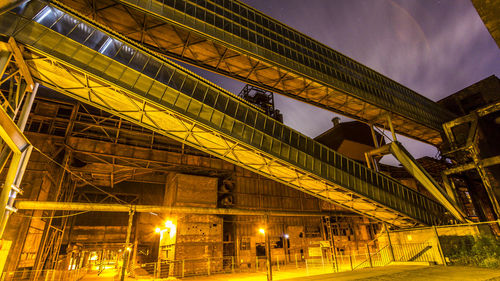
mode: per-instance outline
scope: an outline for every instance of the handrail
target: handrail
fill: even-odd
[[[363,264],[371,259],[371,257],[372,257],[378,254],[383,250],[384,250],[384,249],[389,247],[389,245],[387,245],[383,247],[379,249],[379,250],[372,254],[369,254],[369,257],[364,260],[357,265],[353,267],[353,271],[354,270]]]

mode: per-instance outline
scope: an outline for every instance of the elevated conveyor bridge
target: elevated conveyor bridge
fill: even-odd
[[[267,116],[262,112],[230,93],[118,34],[85,18],[58,4],[48,6],[46,2],[31,1],[17,9],[0,16],[0,34],[14,38],[21,47],[24,59],[35,81],[47,87],[189,145],[302,191],[369,217],[400,227],[446,223],[451,217],[442,205],[388,177],[345,157]]]
[[[59,0],[73,9],[156,52],[245,82],[355,119],[383,127],[385,120],[382,116],[391,113],[395,132],[438,146],[441,142],[442,124],[455,118],[453,114],[421,95],[301,33],[236,0]]]

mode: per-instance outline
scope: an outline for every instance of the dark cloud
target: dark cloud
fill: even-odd
[[[453,0],[431,1],[412,0],[398,1],[386,0],[382,1],[364,0],[243,0],[247,4],[317,40],[435,101],[445,97],[492,74],[500,75],[500,52],[469,0]],[[314,137],[332,126],[330,121],[334,114],[284,97],[278,97],[275,102],[284,115],[284,123],[309,136]],[[417,157],[428,155],[434,156],[436,152],[435,148],[415,141],[404,139],[406,146]],[[235,93],[239,92],[242,84],[210,73],[208,78]]]

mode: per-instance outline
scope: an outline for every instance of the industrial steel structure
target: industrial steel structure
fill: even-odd
[[[150,235],[138,226],[152,222],[151,214],[180,215],[162,230],[157,259],[171,260],[177,255],[189,255],[191,236],[199,235],[198,228],[187,226],[191,220],[203,226],[203,242],[217,255],[242,257],[240,264],[249,264],[250,242],[240,237],[251,232],[245,224],[254,223],[252,216],[265,217],[265,241],[259,247],[264,247],[269,269],[271,253],[270,237],[275,239],[288,230],[302,244],[293,248],[303,256],[303,238],[318,244],[320,236],[328,240],[331,259],[337,263],[336,253],[340,250],[334,236],[349,236],[342,251],[356,252],[360,241],[370,241],[381,229],[377,222],[397,228],[470,222],[471,216],[463,211],[463,205],[477,203],[477,198],[467,199],[468,193],[455,188],[456,174],[477,170],[488,204],[481,219],[496,220],[500,219],[500,207],[495,191],[496,180],[489,169],[500,162],[487,138],[477,130],[479,119],[495,118],[499,111],[499,97],[466,112],[457,112],[427,98],[236,0],[51,0],[11,1],[0,4],[0,136],[5,143],[0,154],[1,169],[9,164],[0,199],[0,238],[13,212],[29,210],[33,216],[25,225],[15,220],[20,230],[7,235],[25,238],[12,254],[9,269],[32,268],[31,280],[38,280],[43,269],[58,267],[61,248],[65,240],[72,254],[69,269],[85,257],[78,250],[100,248],[87,241],[93,225],[77,224],[71,216],[88,212],[117,212],[116,216],[126,220],[126,229],[116,225],[113,239],[102,244],[118,256],[117,248],[133,249],[135,264],[139,238]],[[280,113],[274,106],[272,93],[280,94],[362,121],[374,146],[362,144],[366,163],[342,155],[326,143],[308,137],[284,125]],[[459,166],[446,169],[439,180],[426,171],[397,140],[397,133],[437,146]],[[248,83],[239,97],[176,64],[170,57]],[[378,170],[379,157],[391,153],[425,190],[425,194]],[[41,187],[14,205],[17,194],[23,193],[21,181],[29,163],[33,166],[28,171],[29,182]],[[392,134],[392,142],[383,145],[374,127],[388,128]],[[286,260],[290,260],[290,247],[281,236],[275,245]],[[145,183],[158,198],[150,198],[127,182]],[[426,245],[408,258],[417,258],[433,247]],[[120,257],[126,265],[132,254],[124,250]],[[257,89],[264,99],[259,101],[248,92]],[[38,241],[36,253],[24,241]],[[176,243],[175,225],[183,228]],[[34,160],[28,163],[33,147],[37,152]],[[135,188],[141,197],[124,192]],[[165,271],[172,272],[180,267],[170,265]],[[441,262],[446,263],[438,240]],[[259,266],[257,245],[254,266]],[[89,186],[98,189],[97,193],[87,192]],[[214,268],[226,267],[223,259]],[[99,185],[119,190],[108,192]],[[41,184],[37,180],[42,170],[44,175]],[[390,255],[395,259],[389,236]],[[371,265],[370,246],[365,242]],[[29,142],[23,133],[25,129],[31,137]],[[254,203],[256,189],[260,200]],[[35,100],[38,91],[45,95]],[[122,265],[122,279],[127,269]],[[303,224],[302,231],[293,225]],[[209,257],[208,274],[212,270]],[[72,239],[77,242],[71,251]],[[192,264],[193,273],[199,265]]]
[[[229,93],[134,43],[110,30],[106,30],[60,6],[56,7],[42,2],[32,1],[17,14],[11,13],[3,15],[2,33],[10,35],[18,42],[25,45],[25,57],[29,57],[27,64],[35,79],[45,86],[169,136],[180,141],[304,191],[371,217],[399,226],[410,226],[421,223],[434,224],[447,221],[443,207],[438,203],[381,174],[376,173],[357,163],[344,157],[283,125]]]

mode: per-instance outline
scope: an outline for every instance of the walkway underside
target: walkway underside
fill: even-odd
[[[8,13],[0,16],[0,33],[14,37],[19,44],[23,44],[24,58],[35,80],[59,92],[118,116],[267,177],[374,219],[384,221],[399,227],[406,227],[422,224],[438,224],[448,222],[449,218],[444,208],[438,203],[388,177],[345,157],[272,119],[236,97],[161,57],[150,54],[114,35],[97,30],[91,23],[84,23],[83,20],[37,1],[32,1],[20,14]]]
[[[442,142],[440,134],[441,124],[454,118],[452,114],[428,99],[357,62],[306,36],[268,17],[238,1],[225,1],[223,6],[218,5],[218,1],[204,0],[200,1],[110,0],[59,0],[69,7],[156,52],[262,88],[294,98],[358,120],[384,126],[386,113],[391,113],[395,130],[399,133],[437,146]],[[58,5],[60,1],[51,1]]]

